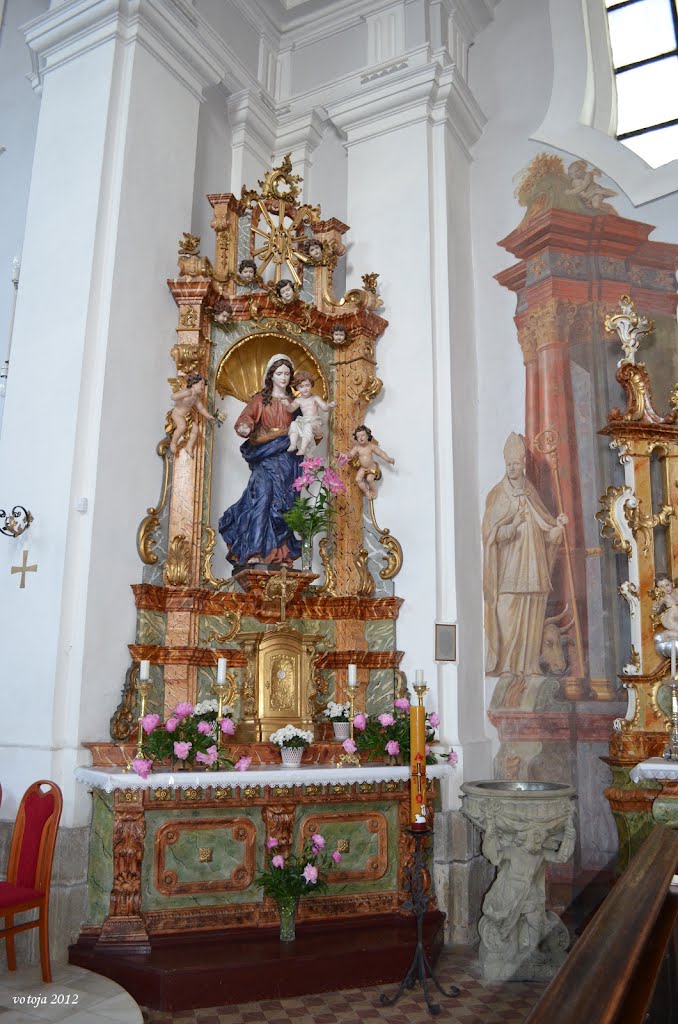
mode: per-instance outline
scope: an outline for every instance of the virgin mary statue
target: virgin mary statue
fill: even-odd
[[[240,499],[226,510],[219,520],[218,529],[228,548],[228,561],[239,567],[253,563],[292,565],[301,552],[300,543],[284,521],[283,514],[289,510],[295,498],[292,483],[300,474],[300,457],[287,450],[289,443],[288,430],[291,422],[300,413],[288,411],[288,403],[295,399],[290,384],[295,369],[289,357],[283,354],[276,354],[269,360],[265,372],[262,390],[252,397],[235,423],[236,434],[246,439],[239,450],[250,468],[250,479]]]

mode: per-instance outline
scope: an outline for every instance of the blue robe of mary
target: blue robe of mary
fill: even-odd
[[[262,397],[260,392],[252,398],[235,424],[235,429],[245,422],[253,432],[240,448],[241,454],[250,467],[250,479],[240,499],[226,510],[219,520],[218,529],[228,549],[228,560],[235,565],[243,565],[250,561],[265,563],[290,563],[301,555],[301,544],[284,521],[283,514],[290,509],[296,496],[291,484],[301,474],[300,465],[301,459],[296,453],[287,451],[289,444],[288,427],[294,417],[279,400],[273,398],[267,406],[263,405]]]

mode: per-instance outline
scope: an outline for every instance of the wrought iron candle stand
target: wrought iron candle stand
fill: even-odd
[[[433,835],[432,829],[418,830],[407,828],[402,831],[414,838],[415,850],[413,863],[405,869],[405,886],[410,895],[402,906],[412,912],[416,919],[417,939],[413,960],[394,997],[388,997],[384,992],[380,996],[380,1003],[385,1006],[394,1006],[407,988],[410,991],[418,980],[422,988],[429,1013],[437,1016],[440,1012],[440,1005],[432,1001],[429,991],[428,979],[433,982],[440,993],[448,998],[460,995],[460,989],[453,985],[449,991],[443,989],[437,978],[424,948],[423,939],[423,927],[424,917],[431,897],[425,888],[424,880],[426,859],[424,845],[424,841]]]

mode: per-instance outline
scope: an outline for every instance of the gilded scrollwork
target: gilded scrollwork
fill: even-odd
[[[649,552],[653,537],[653,530],[658,526],[667,526],[671,518],[676,516],[676,510],[673,506],[664,504],[657,514],[644,514],[641,510],[641,503],[639,499],[635,499],[626,503],[625,510],[626,518],[635,538],[642,537],[641,554],[646,557]]]
[[[628,522],[625,509],[627,505],[631,503],[637,504],[637,500],[631,489],[627,485],[614,486],[610,485],[598,501],[603,507],[594,515],[601,525],[601,536],[610,540],[614,549],[622,552],[628,556],[632,555],[633,545],[627,533]]]
[[[640,338],[654,331],[654,322],[643,315],[636,313],[634,301],[627,294],[620,296],[619,305],[620,312],[606,314],[604,318],[604,327],[607,332],[618,334],[624,353],[624,360],[634,364]]]
[[[139,525],[137,533],[137,550],[142,563],[149,565],[157,564],[158,557],[154,550],[156,539],[156,532],[160,524],[160,516],[167,502],[169,477],[169,459],[168,454],[170,439],[167,435],[158,444],[156,448],[156,454],[163,459],[163,473],[160,496],[156,506],[148,507],[146,515]]]
[[[318,595],[325,596],[336,596],[336,575],[332,566],[332,562],[328,548],[328,538],[324,537],[320,540],[319,547],[319,552],[324,572],[325,580],[322,586],[318,588]]]
[[[402,547],[399,541],[390,534],[390,530],[380,528],[376,520],[374,510],[374,499],[369,501],[370,516],[372,523],[379,536],[379,541],[386,553],[385,558],[385,564],[379,575],[381,579],[387,580],[394,578],[399,572],[402,567],[403,561],[403,554]]]
[[[369,572],[368,563],[369,553],[367,549],[361,546],[354,558],[354,563],[358,573],[359,580],[356,592],[356,596],[365,597],[370,597],[374,594],[376,587],[374,580]]]

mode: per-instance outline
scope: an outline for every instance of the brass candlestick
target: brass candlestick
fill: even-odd
[[[345,752],[337,758],[336,767],[351,766],[360,767],[360,759],[357,753],[351,753]],[[354,740],[354,726],[353,722],[354,716],[354,693],[355,687],[348,686],[349,694],[348,692],[350,706],[349,719],[349,739]]]
[[[146,702],[151,689],[152,684],[150,679],[137,681],[137,690],[140,700],[140,713],[138,719],[137,752],[136,750],[135,759],[145,759],[145,753],[143,747],[144,735],[142,721],[146,714]]]
[[[223,707],[226,695],[229,691],[232,685],[232,681],[227,677],[222,683],[217,680],[212,683],[212,691],[216,694],[218,702],[217,719],[217,728],[218,732],[217,739],[217,746],[219,750],[222,745],[222,735],[221,725],[223,717]]]

